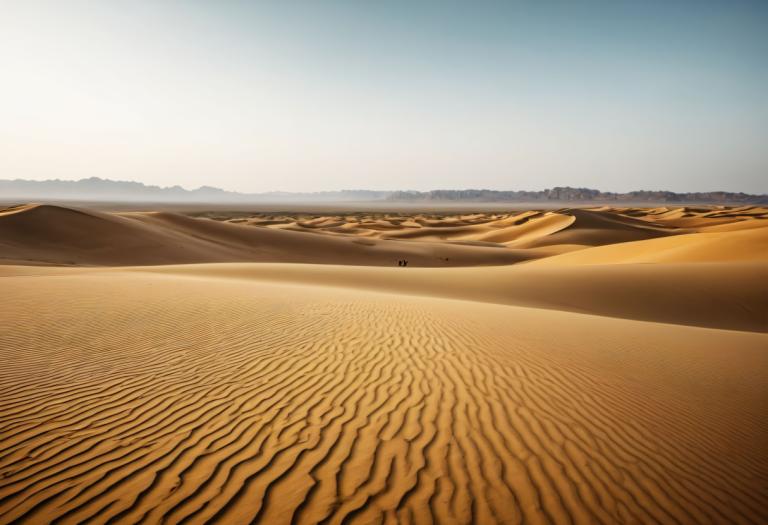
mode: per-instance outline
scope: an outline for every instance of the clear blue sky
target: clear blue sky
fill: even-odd
[[[206,184],[239,191],[450,188],[539,189],[559,185],[584,186],[617,191],[637,189],[768,191],[768,2],[710,1],[563,1],[499,2],[485,1],[156,1],[0,0],[0,177],[33,179],[99,177],[190,187]]]

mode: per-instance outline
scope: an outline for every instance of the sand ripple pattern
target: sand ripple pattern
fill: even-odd
[[[551,313],[552,330],[528,330],[524,309],[478,304],[468,313],[466,302],[180,278],[126,276],[50,277],[42,287],[29,287],[29,278],[6,278],[0,322],[0,523],[9,523],[461,523],[765,523],[768,518],[768,466],[765,452],[730,449],[766,437],[765,422],[755,413],[738,414],[751,434],[729,427],[727,406],[704,411],[690,408],[690,399],[671,386],[631,384],[566,350],[554,325],[573,314]],[[612,321],[618,335],[604,337],[629,359],[641,360],[642,343],[632,347],[631,321]],[[767,340],[753,333],[734,342],[754,345]],[[578,321],[576,329],[588,334],[596,325]]]

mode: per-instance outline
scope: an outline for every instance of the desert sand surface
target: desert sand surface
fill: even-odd
[[[22,205],[0,210],[0,523],[767,523],[768,514],[768,210],[754,207],[597,208],[467,213],[229,213],[111,212],[43,205]]]

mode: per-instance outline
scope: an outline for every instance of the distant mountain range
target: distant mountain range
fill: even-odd
[[[354,202],[381,201],[414,203],[419,202],[439,203],[444,202],[526,202],[627,203],[732,204],[768,204],[768,195],[757,195],[719,191],[712,192],[678,193],[666,191],[635,191],[624,193],[604,192],[599,190],[583,188],[559,187],[538,191],[459,190],[403,191],[344,190],[307,193],[273,192],[248,194],[228,191],[208,186],[187,190],[179,186],[163,187],[128,181],[115,181],[94,177],[75,181],[59,180],[34,181],[30,180],[0,180],[0,201],[80,201],[194,203]]]
[[[240,193],[209,186],[205,186],[192,190],[186,190],[180,186],[162,187],[130,181],[116,181],[94,177],[73,181],[56,179],[40,181],[18,179],[12,180],[0,180],[0,199],[32,201],[48,200],[91,201],[124,202],[201,203],[215,202],[219,203],[296,202],[323,202],[384,200],[393,192],[360,190],[349,190],[306,193],[275,192],[257,193]]]

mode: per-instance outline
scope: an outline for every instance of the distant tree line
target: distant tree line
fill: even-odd
[[[678,193],[667,191],[649,191],[645,190],[622,193],[608,192],[587,188],[557,187],[540,191],[502,191],[482,189],[452,190],[434,190],[425,192],[413,191],[395,191],[388,196],[388,200],[397,201],[448,201],[471,202],[532,202],[539,201],[578,202],[636,202],[673,203],[764,204],[768,203],[768,195],[755,195],[722,191]]]

